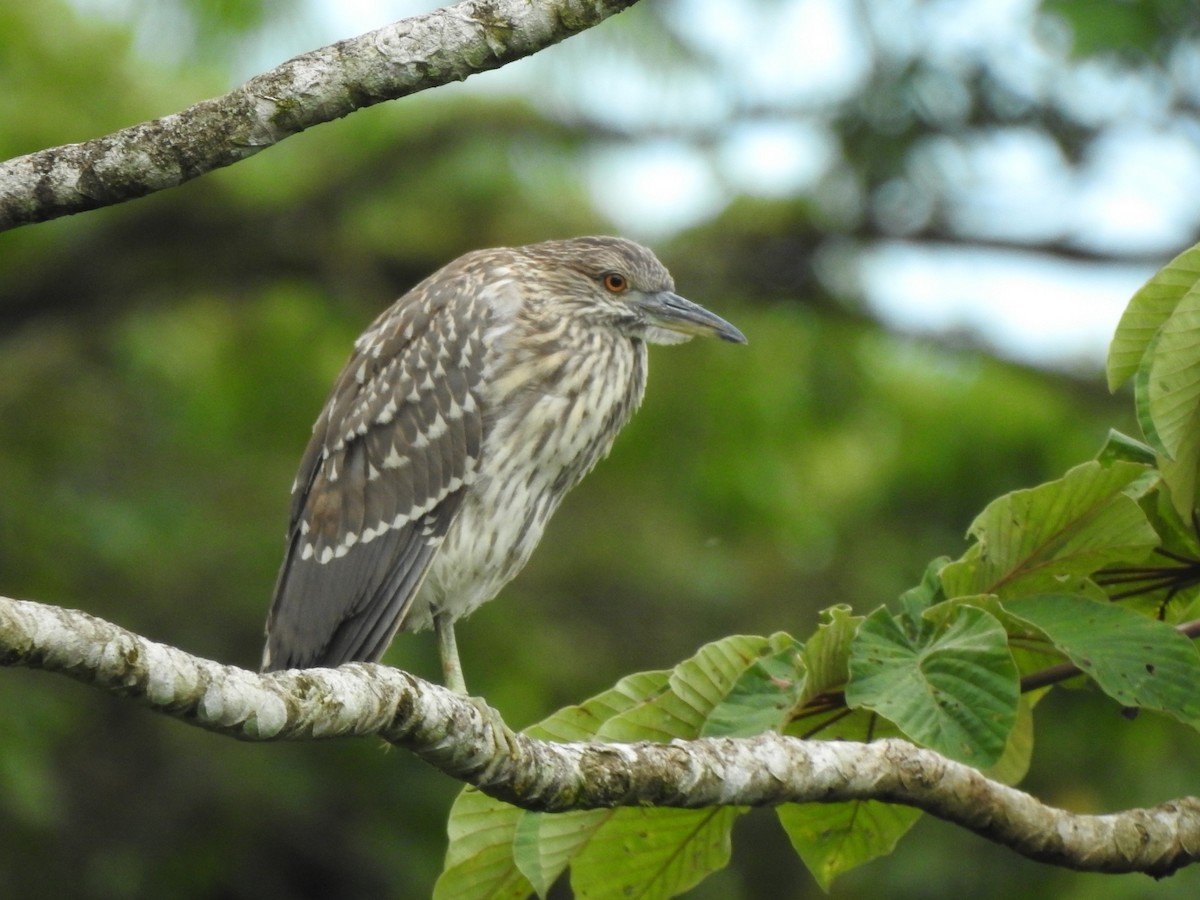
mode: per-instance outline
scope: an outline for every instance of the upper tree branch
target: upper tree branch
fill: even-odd
[[[232,164],[309,127],[338,118],[365,107],[490,70],[533,53],[591,27],[632,5],[636,0],[467,0],[456,5],[405,20],[297,57],[251,80],[223,97],[202,101],[180,112],[89,141],[47,149],[0,163],[0,230],[118,203],[180,184],[212,170]]]
[[[0,597],[0,665],[52,670],[134,700],[181,721],[244,740],[296,740],[374,733],[415,753],[443,771],[522,808],[548,811],[634,805],[697,807],[875,799],[915,806],[1038,860],[1080,870],[1165,875],[1200,859],[1200,798],[1184,798],[1155,807],[1101,816],[1077,815],[1043,805],[1029,795],[989,780],[976,770],[895,739],[868,744],[800,740],[772,733],[749,739],[707,739],[667,744],[549,743],[512,732],[493,709],[398,670],[370,664],[262,675],[192,656],[81,612]]]

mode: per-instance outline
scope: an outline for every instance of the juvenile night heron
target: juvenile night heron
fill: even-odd
[[[452,624],[495,596],[528,560],[551,514],[569,490],[603,457],[642,399],[647,373],[647,343],[678,344],[695,335],[710,335],[741,344],[746,339],[736,327],[675,293],[671,275],[649,250],[631,241],[609,237],[588,237],[467,253],[425,280],[381,314],[359,339],[313,429],[293,490],[286,551],[267,624],[264,671],[378,660],[398,630],[436,629],[447,685],[465,693]]]

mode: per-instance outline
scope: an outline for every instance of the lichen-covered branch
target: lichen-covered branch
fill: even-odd
[[[807,741],[771,733],[746,739],[706,739],[666,744],[549,743],[515,733],[482,700],[465,698],[399,670],[371,663],[262,675],[189,655],[82,612],[0,597],[0,665],[50,670],[128,698],[184,722],[244,740],[300,740],[352,735],[377,735],[420,756],[444,772],[523,808],[548,811],[634,805],[697,807],[875,799],[915,806],[1038,860],[1078,870],[1165,875],[1200,860],[1200,798],[1183,798],[1154,807],[1104,815],[1078,815],[1045,806],[1024,792],[990,781],[976,770],[896,739],[870,743]],[[20,710],[3,710],[5,718],[20,715]]]
[[[232,164],[311,126],[340,118],[356,110],[503,66],[587,29],[632,5],[636,0],[467,0],[458,4],[407,19],[297,57],[251,80],[223,97],[202,101],[180,112],[133,126],[89,141],[46,149],[0,163],[0,231],[129,200],[180,184],[212,170]]]

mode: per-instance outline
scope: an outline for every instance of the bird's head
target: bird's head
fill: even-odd
[[[568,305],[589,320],[614,327],[631,337],[659,344],[683,343],[694,336],[716,337],[733,343],[747,343],[746,337],[735,326],[699,305],[676,294],[672,277],[650,250],[632,241],[614,237],[583,237],[534,245],[526,249],[543,265],[556,271],[554,281],[558,282],[555,298],[559,304]]]

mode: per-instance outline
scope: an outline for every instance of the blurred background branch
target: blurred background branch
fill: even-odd
[[[122,202],[179,184],[245,158],[307,128],[340,118],[358,109],[465,78],[537,52],[626,8],[633,1],[584,3],[561,0],[548,4],[466,1],[292,58],[220,98],[199,102],[182,111],[94,139],[38,151],[0,163],[0,230]]]

